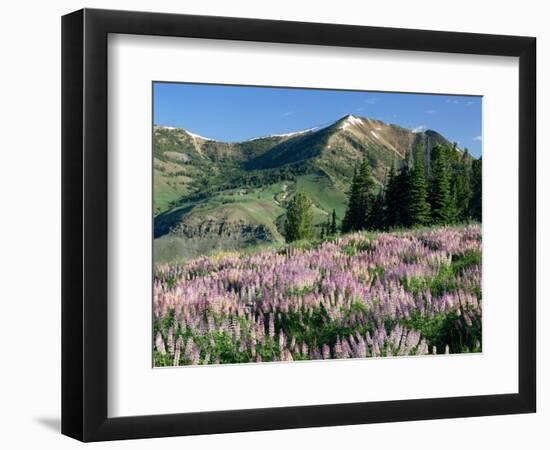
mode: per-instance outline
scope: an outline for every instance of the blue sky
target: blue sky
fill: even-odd
[[[477,96],[387,93],[362,91],[275,88],[155,82],[153,86],[154,92],[154,124],[181,127],[198,134],[221,141],[234,142],[266,135],[290,132],[330,123],[347,114],[377,119],[412,129],[434,129],[477,157],[481,155],[482,98]]]

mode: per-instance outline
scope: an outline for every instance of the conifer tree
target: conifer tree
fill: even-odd
[[[364,158],[359,170],[359,180],[361,188],[361,196],[359,216],[359,222],[357,225],[358,230],[369,228],[369,217],[372,211],[375,197],[373,192],[375,184],[371,174],[370,166],[367,158]]]
[[[403,165],[395,179],[396,197],[396,215],[397,220],[394,226],[401,227],[408,226],[409,221],[408,216],[408,203],[410,184],[410,175],[408,165]]]
[[[383,189],[381,188],[374,201],[372,210],[370,215],[370,219],[368,225],[368,229],[380,230],[385,229],[386,206],[385,202],[385,198]]]
[[[359,221],[358,215],[359,213],[360,195],[360,186],[357,167],[355,168],[350,190],[347,209],[342,223],[342,232],[347,232],[351,231],[356,230],[356,225]]]
[[[456,177],[453,177],[451,185],[451,196],[450,217],[448,223],[450,224],[459,222],[459,218],[457,206],[458,205],[457,182]]]
[[[342,232],[361,230],[367,228],[370,214],[373,206],[374,200],[373,190],[374,186],[374,182],[371,175],[369,164],[367,158],[364,158],[358,170],[356,170],[352,184],[347,209],[342,226]]]
[[[465,149],[461,159],[456,178],[456,205],[457,219],[460,221],[464,221],[468,219],[470,215],[470,204],[472,193],[470,177],[471,167],[469,154],[467,149]]]
[[[432,174],[430,194],[430,198],[432,222],[436,224],[448,224],[452,222],[454,217],[454,206],[452,202],[450,180],[449,166],[447,160],[447,152],[445,148],[439,145],[435,145],[432,149],[431,154],[431,168]]]
[[[391,228],[399,225],[400,207],[398,197],[398,193],[397,178],[395,168],[395,164],[392,164],[386,183],[385,196],[385,214],[384,227]]]
[[[471,217],[477,221],[481,221],[482,217],[482,158],[481,157],[472,162],[472,166],[471,189],[472,195],[469,207]]]
[[[428,202],[428,184],[426,179],[423,147],[417,146],[415,154],[415,159],[413,167],[409,175],[408,189],[406,193],[406,199],[405,203],[406,217],[403,224],[408,227],[428,224],[430,220],[430,205]]]
[[[287,242],[292,242],[297,240],[313,238],[314,234],[313,219],[311,207],[312,205],[310,199],[302,192],[297,192],[290,201],[287,207],[286,219],[284,229],[285,238]]]
[[[333,207],[332,216],[332,220],[330,226],[330,233],[331,235],[335,235],[337,232],[336,213],[335,209]]]

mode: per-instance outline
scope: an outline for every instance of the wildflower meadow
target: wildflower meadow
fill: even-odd
[[[222,253],[208,257],[204,256],[179,264],[158,264],[155,270],[153,307],[154,327],[152,338],[154,367],[173,366],[405,356],[476,352],[482,349],[481,226],[468,225],[379,233],[357,232],[316,243],[298,244],[251,253]]]

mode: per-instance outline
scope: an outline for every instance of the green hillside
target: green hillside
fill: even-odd
[[[450,144],[444,137],[434,131],[415,133],[401,127],[366,118],[360,118],[348,115],[325,127],[285,135],[265,137],[238,143],[224,143],[198,136],[183,129],[155,126],[153,136],[154,169],[155,261],[182,260],[219,251],[244,250],[283,242],[282,231],[286,204],[298,190],[306,193],[313,203],[314,223],[318,228],[335,209],[339,221],[343,219],[354,166],[365,157],[369,160],[375,182],[381,187],[392,164],[398,167],[411,162],[414,148],[420,143],[427,153],[435,143]]]

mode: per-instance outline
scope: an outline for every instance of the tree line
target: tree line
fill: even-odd
[[[454,146],[435,145],[429,153],[429,165],[424,150],[421,146],[416,147],[413,165],[405,164],[397,172],[394,165],[390,168],[384,186],[377,190],[366,157],[355,170],[349,195],[347,210],[342,223],[342,232],[365,230],[385,230],[395,228],[407,228],[428,225],[446,225],[474,220],[481,221],[481,182],[482,160],[470,157],[467,150],[461,152]]]
[[[390,169],[383,186],[377,188],[366,157],[355,169],[349,194],[346,212],[340,227],[338,227],[335,209],[329,216],[326,223],[321,225],[321,239],[334,235],[340,230],[344,233],[363,230],[386,230],[394,228],[407,228],[430,225],[446,225],[469,221],[481,221],[482,205],[482,158],[474,159],[468,153],[467,148],[463,153],[457,150],[456,145],[450,146],[435,145],[427,156],[422,146],[416,148],[412,165],[405,164],[397,171],[394,164]],[[286,241],[291,242],[303,239],[311,239],[315,236],[311,200],[302,192],[298,192],[288,203],[284,232]]]

